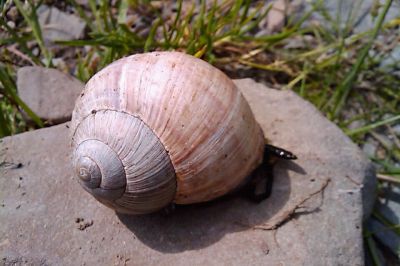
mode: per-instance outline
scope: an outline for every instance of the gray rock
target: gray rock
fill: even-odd
[[[365,142],[362,147],[363,152],[368,156],[373,157],[376,155],[376,152],[379,144],[373,138],[369,137],[367,137]]]
[[[57,40],[71,40],[80,38],[83,34],[86,23],[77,16],[63,12],[55,7],[50,7],[45,5],[41,5],[37,11],[43,37],[46,43],[50,43]]]
[[[363,195],[369,195],[373,201],[375,178],[368,162],[356,145],[312,106],[290,91],[280,91],[269,89],[251,80],[239,80],[235,82],[242,90],[270,142],[293,151],[300,158],[295,162],[279,162],[275,169],[275,180],[272,196],[258,205],[240,197],[231,197],[200,205],[180,207],[171,215],[156,214],[144,216],[117,215],[110,209],[100,204],[84,191],[72,177],[67,124],[51,127],[4,138],[0,144],[0,204],[0,253],[4,262],[25,261],[32,264],[69,265],[85,264],[90,265],[130,264],[139,265],[348,265],[363,265],[362,216],[370,211],[370,202],[363,201]]]
[[[280,140],[277,144],[288,148],[298,154],[297,149],[307,157],[313,154],[327,152],[323,156],[325,162],[320,165],[323,171],[327,170],[327,164],[330,164],[329,158],[332,162],[339,161],[338,166],[344,171],[351,171],[358,172],[357,176],[345,174],[344,177],[351,183],[358,186],[353,189],[362,191],[362,200],[364,208],[364,219],[369,216],[375,201],[376,178],[374,169],[371,163],[365,156],[363,152],[334,124],[330,122],[310,103],[304,101],[294,93],[290,91],[285,91],[267,90],[266,87],[249,79],[236,80],[236,83],[250,104],[257,120],[264,129],[265,136],[274,142]],[[287,147],[287,143],[291,143],[295,148]],[[274,104],[273,97],[277,98],[277,103]],[[268,127],[273,127],[272,133]],[[259,90],[259,98],[256,93]],[[282,122],[283,126],[278,127]],[[265,102],[265,105],[259,103]],[[351,156],[355,157],[350,159]]]
[[[338,17],[339,26],[342,28],[346,28],[346,23],[350,23],[355,33],[358,33],[373,29],[377,19],[371,16],[371,11],[374,7],[374,3],[379,2],[383,7],[384,1],[366,0],[359,1],[337,0],[327,0],[325,1],[320,1],[322,4],[321,8],[323,8],[330,17],[333,22],[326,20],[323,15],[316,13],[313,14],[311,20],[316,20],[322,23],[329,23],[328,25],[336,22]],[[385,18],[385,22],[387,22],[398,17],[400,9],[400,5],[398,1],[393,1],[393,2]],[[318,0],[306,1],[308,0],[299,0],[303,2],[303,15],[312,9],[312,3],[314,4],[318,2]],[[383,8],[379,8],[379,12],[382,12]]]
[[[397,136],[400,136],[400,124],[396,124],[398,125],[394,125],[392,128],[394,132]]]
[[[265,18],[260,21],[260,27],[261,31],[256,34],[259,36],[270,34],[281,31],[285,23],[286,13],[287,15],[288,2],[284,0],[275,0],[265,6],[265,8],[270,8],[269,4],[271,5],[271,8]]]
[[[23,67],[18,70],[17,77],[17,83],[18,93],[22,100],[41,118],[52,124],[68,121],[71,117],[75,101],[81,92],[84,86],[81,82],[74,78],[57,70],[39,67]]]
[[[397,65],[400,60],[400,46],[396,46],[380,63],[381,66],[385,67],[389,67],[392,65]],[[400,8],[399,9],[400,11]]]

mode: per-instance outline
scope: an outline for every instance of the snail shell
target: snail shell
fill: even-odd
[[[99,72],[89,80],[83,92],[76,102],[71,124],[74,169],[79,181],[83,188],[94,196],[97,200],[119,212],[135,214],[142,214],[156,211],[171,203],[186,204],[209,201],[225,194],[240,186],[251,173],[262,161],[264,141],[262,130],[256,122],[248,104],[230,79],[218,69],[197,58],[179,52],[154,52],[134,55],[116,61]]]

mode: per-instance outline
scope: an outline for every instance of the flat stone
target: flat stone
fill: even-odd
[[[66,13],[61,11],[55,7],[50,7],[46,5],[42,5],[37,11],[40,25],[42,32],[43,37],[46,43],[50,44],[55,41],[60,40],[70,40],[79,39],[83,34],[86,24],[82,19],[75,15]]]
[[[362,216],[370,211],[371,203],[362,197],[367,194],[373,202],[375,177],[370,165],[356,145],[312,106],[290,91],[281,91],[270,89],[251,80],[237,80],[236,82],[249,102],[270,143],[293,151],[299,158],[294,162],[279,162],[275,168],[275,181],[271,197],[257,205],[237,195],[209,203],[189,206],[180,206],[170,215],[156,214],[144,216],[130,216],[117,214],[99,203],[83,190],[73,177],[70,156],[68,123],[1,139],[0,146],[0,220],[0,253],[4,264],[21,261],[25,263],[59,265],[124,265],[340,265],[363,265]]]
[[[41,118],[47,121],[51,124],[61,123],[70,120],[75,101],[84,87],[83,83],[71,76],[57,70],[34,66],[36,67],[23,67],[18,70],[17,75],[17,83],[18,93],[22,100]]]
[[[260,24],[261,30],[256,34],[260,36],[271,34],[275,32],[279,32],[283,27],[285,23],[286,13],[287,15],[288,2],[284,0],[276,0],[272,2],[272,4],[271,8],[268,12],[264,19],[261,20]]]

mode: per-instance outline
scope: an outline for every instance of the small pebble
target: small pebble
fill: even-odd
[[[363,152],[367,155],[372,157],[375,156],[376,151],[377,149],[377,145],[375,143],[367,142],[362,146],[362,148]]]
[[[7,24],[11,29],[14,29],[15,27],[15,23],[12,21],[8,21]]]
[[[15,22],[18,18],[19,14],[18,10],[16,6],[12,6],[14,7],[11,7],[7,13],[7,15],[10,19],[11,21]]]
[[[89,227],[93,225],[93,220],[91,220],[87,222],[81,222],[78,227],[78,229],[82,231]]]
[[[34,56],[38,56],[39,54],[39,50],[36,46],[32,51],[32,53]]]

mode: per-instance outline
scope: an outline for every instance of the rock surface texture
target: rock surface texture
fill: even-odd
[[[61,11],[55,7],[50,7],[45,5],[41,5],[37,13],[38,13],[39,21],[43,36],[44,40],[48,44],[58,40],[70,40],[79,39],[83,34],[85,27],[86,23],[76,15],[66,13]]]
[[[18,93],[22,100],[41,118],[52,124],[68,121],[71,117],[72,110],[73,110],[76,98],[78,97],[84,87],[84,84],[70,76],[57,70],[40,67],[23,67],[18,70],[17,77],[17,83]]]
[[[275,169],[275,180],[272,196],[258,205],[238,196],[225,198],[214,202],[192,206],[179,207],[170,215],[157,214],[145,216],[128,216],[116,214],[99,203],[83,190],[72,176],[72,168],[70,164],[69,135],[68,123],[2,139],[0,145],[0,204],[0,255],[3,263],[23,263],[61,265],[301,265],[363,265],[362,223],[364,214],[369,213],[374,193],[374,172],[360,150],[337,127],[327,120],[311,105],[289,91],[272,90],[251,80],[236,80],[237,84],[243,92],[270,142],[294,152],[299,158],[296,162],[279,162]]]

